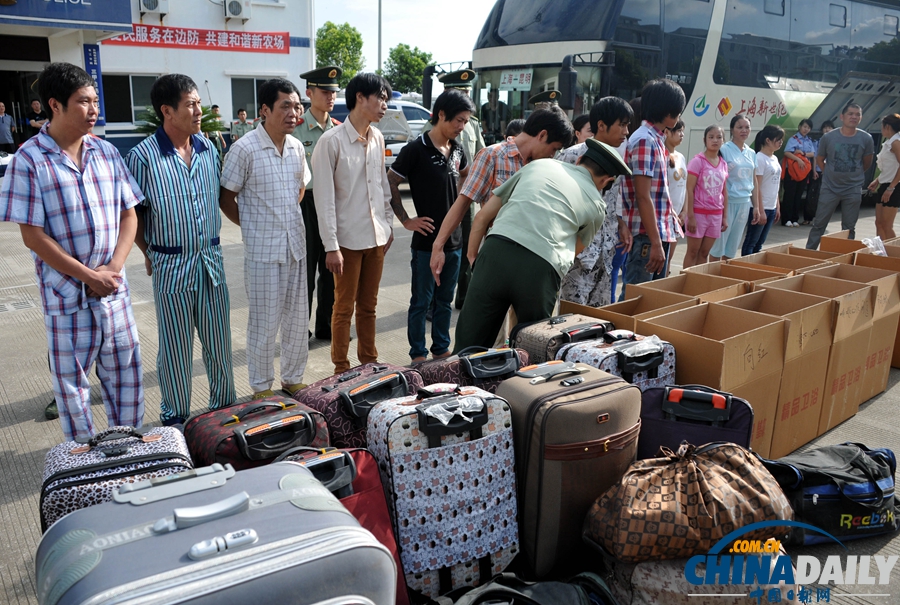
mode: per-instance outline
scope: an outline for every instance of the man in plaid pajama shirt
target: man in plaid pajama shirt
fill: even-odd
[[[114,146],[90,135],[98,114],[98,96],[92,79],[83,69],[67,63],[53,63],[44,70],[38,80],[39,95],[52,116],[37,135],[25,143],[10,163],[0,193],[0,220],[19,223],[24,243],[33,253],[48,339],[54,393],[59,406],[61,425],[65,438],[88,437],[97,432],[91,415],[89,373],[96,360],[102,397],[110,426],[142,426],[144,406],[140,349],[123,266],[136,234],[137,221],[134,208],[143,197]]]

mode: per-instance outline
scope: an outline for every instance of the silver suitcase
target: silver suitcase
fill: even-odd
[[[36,554],[37,593],[40,605],[132,605],[256,603],[307,605],[330,603],[394,605],[397,569],[389,551],[361,527],[333,495],[303,466],[288,461],[237,472],[229,465],[216,465],[119,488],[113,501],[76,511],[62,518],[43,535]]]

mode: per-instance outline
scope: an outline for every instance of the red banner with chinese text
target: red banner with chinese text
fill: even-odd
[[[290,53],[288,32],[231,32],[223,30],[214,30],[133,24],[133,33],[124,34],[102,41],[103,45],[115,45],[224,51],[286,54]]]

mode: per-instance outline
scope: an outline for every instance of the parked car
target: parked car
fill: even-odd
[[[377,125],[384,137],[385,141],[385,164],[386,168],[390,168],[402,148],[410,141],[414,139],[413,129],[406,119],[404,111],[389,108],[382,119]],[[418,130],[421,132],[421,125]]]
[[[388,109],[401,110],[412,132],[413,136],[417,136],[421,133],[424,126],[431,118],[431,113],[424,107],[415,103],[401,100],[390,100],[388,103]],[[336,99],[334,107],[330,115],[336,119],[344,121],[349,113],[344,98]]]
[[[0,179],[5,175],[6,167],[10,162],[14,154],[9,154],[5,152],[0,152]]]

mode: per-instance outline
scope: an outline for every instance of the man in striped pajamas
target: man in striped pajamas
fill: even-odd
[[[97,432],[91,414],[89,373],[96,360],[108,425],[141,427],[144,409],[140,349],[123,265],[133,244],[137,223],[134,208],[143,197],[114,146],[90,135],[98,116],[98,96],[92,79],[82,68],[66,63],[52,63],[39,75],[38,91],[51,116],[40,132],[22,146],[8,166],[0,193],[0,220],[18,223],[24,243],[33,253],[47,332],[54,394],[59,405],[60,425],[66,438],[88,437]]]
[[[291,394],[306,386],[302,382],[308,357],[308,317],[305,228],[300,206],[310,175],[302,142],[290,136],[303,112],[298,89],[287,79],[276,78],[267,81],[260,87],[259,96],[264,124],[236,141],[226,156],[221,182],[220,207],[227,218],[240,226],[245,247],[245,285],[249,301],[247,344],[249,382],[256,399],[273,395],[275,343],[281,329],[281,387]]]
[[[157,79],[150,90],[151,102],[163,126],[130,151],[125,161],[146,198],[138,208],[137,244],[144,254],[148,274],[152,275],[159,343],[157,370],[162,397],[160,418],[165,426],[182,425],[190,415],[194,332],[198,333],[209,384],[209,409],[230,405],[236,398],[233,375],[229,298],[219,237],[221,218],[218,205],[219,177],[217,153],[208,139],[200,135],[202,111],[197,86],[190,77],[172,73]]]

